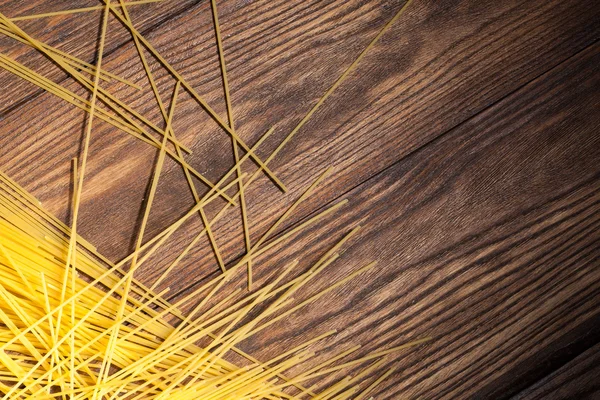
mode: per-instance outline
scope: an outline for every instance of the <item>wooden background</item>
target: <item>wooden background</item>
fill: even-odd
[[[379,266],[283,324],[278,324],[244,344],[243,348],[262,359],[333,327],[342,330],[326,347],[360,343],[363,353],[430,335],[436,338],[431,343],[399,354],[393,362],[399,369],[375,393],[377,399],[418,398],[430,399],[503,398],[527,399],[600,398],[600,42],[600,3],[596,0],[497,1],[485,0],[416,0],[355,71],[270,166],[291,190],[284,195],[266,178],[259,180],[248,193],[253,238],[257,238],[328,165],[334,172],[278,232],[285,232],[319,210],[345,197],[350,204],[257,261],[256,278],[266,280],[280,266],[298,257],[307,265],[358,223],[364,228],[325,278],[310,288],[306,295],[376,259]],[[220,0],[219,9],[238,134],[252,144],[272,125],[277,131],[258,154],[265,158],[405,2],[398,0]],[[0,69],[0,168],[40,199],[46,207],[69,222],[70,161],[79,154],[85,118],[81,112]],[[157,151],[101,122],[94,128],[79,225],[81,234],[112,260],[118,260],[130,253]],[[130,9],[134,24],[223,116],[225,111],[209,1],[174,0]],[[174,126],[180,140],[194,151],[189,163],[215,182],[231,166],[231,141],[186,93],[181,94]],[[111,17],[104,64],[107,69],[146,86],[139,92],[117,83],[107,87],[137,109],[160,120],[129,34]],[[18,23],[32,36],[94,62],[100,12]],[[180,168],[168,161],[148,227],[151,238],[193,204]],[[203,241],[167,281],[173,301],[194,289],[198,281],[217,270],[209,243]],[[0,0],[0,12],[10,17],[100,4],[90,0]],[[0,50],[76,91],[76,85],[48,61],[2,37]],[[217,239],[229,265],[243,254],[238,214],[219,222]],[[163,265],[192,238],[197,222],[166,247],[153,265]],[[162,69],[155,70],[164,99],[169,100],[175,82]],[[145,268],[141,279],[150,282],[161,272],[156,268]]]

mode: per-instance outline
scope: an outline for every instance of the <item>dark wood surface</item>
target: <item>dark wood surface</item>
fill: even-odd
[[[535,384],[515,397],[514,399],[571,399],[575,398],[580,399],[597,399],[600,395],[600,382],[598,378],[600,375],[600,345],[595,345],[582,353],[555,372]]]
[[[278,235],[342,198],[350,200],[347,206],[258,260],[254,269],[260,283],[272,277],[284,263],[300,257],[304,268],[358,223],[363,228],[324,278],[298,296],[313,294],[336,277],[342,277],[374,259],[379,266],[290,319],[246,342],[243,347],[261,359],[331,328],[341,329],[322,356],[351,343],[365,344],[364,353],[431,334],[433,343],[402,353],[392,361],[400,370],[382,385],[375,398],[567,398],[597,391],[597,345],[600,332],[600,178],[600,43],[600,6],[593,0],[541,1],[415,1],[349,78],[273,162],[272,169],[291,189],[284,195],[264,176],[248,192],[252,237],[256,240],[324,169],[333,165],[333,173],[278,231]],[[258,154],[267,156],[403,4],[397,1],[279,1],[218,1],[238,132],[250,144],[272,125],[277,129]],[[63,219],[69,220],[70,160],[79,153],[85,115],[0,69],[0,167]],[[80,233],[115,261],[130,253],[157,151],[101,122],[95,126],[81,212]],[[209,2],[175,0],[130,9],[135,24],[222,116],[225,112]],[[179,99],[174,128],[179,138],[194,151],[188,162],[215,182],[232,165],[231,142],[185,92]],[[127,32],[111,20],[105,58],[106,68],[144,86],[141,92],[115,85],[110,90],[158,123],[160,118]],[[93,62],[100,13],[19,23],[31,34]],[[180,167],[168,160],[149,224],[148,238],[159,232],[193,204]],[[173,301],[190,292],[202,278],[217,272],[210,244],[203,240],[167,281]],[[238,211],[229,213],[214,230],[228,265],[244,252]],[[0,40],[0,50],[75,90],[81,90],[55,67],[24,47]],[[12,16],[99,4],[93,1],[28,2],[1,0],[0,12]],[[150,283],[193,236],[196,220],[141,271],[141,279]],[[157,67],[158,84],[168,100],[175,81]]]

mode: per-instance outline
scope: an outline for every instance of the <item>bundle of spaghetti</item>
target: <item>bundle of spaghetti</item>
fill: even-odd
[[[136,281],[126,303],[126,312],[121,320],[115,320],[124,278],[128,275],[117,266],[106,263],[93,247],[81,238],[77,238],[76,271],[65,269],[70,230],[40,206],[38,201],[5,175],[0,173],[0,362],[1,389],[7,398],[55,398],[64,394],[74,398],[90,398],[95,391],[102,398],[164,398],[168,395],[183,399],[272,398],[350,398],[359,388],[347,389],[358,380],[345,379],[316,394],[301,384],[324,374],[337,372],[349,364],[331,368],[331,359],[293,378],[282,375],[285,371],[312,358],[311,345],[335,333],[328,332],[266,362],[252,361],[240,368],[227,360],[227,354],[236,350],[237,344],[325,294],[327,290],[290,309],[291,296],[338,258],[338,250],[356,229],[333,248],[311,269],[286,283],[282,283],[298,262],[291,263],[271,284],[235,302],[230,302],[235,292],[209,307],[211,300],[234,273],[234,269],[204,285],[178,303],[171,305],[163,297],[166,291],[155,293]],[[111,331],[118,324],[121,330],[111,358],[115,372],[101,381],[99,371]],[[177,309],[182,303],[202,295],[202,300],[186,318]],[[64,274],[75,272],[63,303],[59,302]],[[364,363],[400,349],[392,350],[354,360],[350,364]],[[258,315],[246,320],[251,311],[264,303],[270,303]],[[176,327],[166,322],[167,315],[179,316],[182,320]],[[371,264],[330,287],[335,288],[372,266]],[[204,347],[196,346],[197,341],[209,338],[209,344]],[[355,347],[338,355],[339,360],[359,348]],[[293,385],[300,394],[294,395],[284,392]]]

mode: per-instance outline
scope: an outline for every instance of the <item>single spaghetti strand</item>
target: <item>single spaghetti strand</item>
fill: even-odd
[[[69,345],[70,349],[70,368],[69,372],[70,384],[70,390],[75,391],[75,376],[74,378],[75,370],[75,331],[73,330],[71,334],[71,337]],[[73,167],[73,190],[74,194],[72,200],[74,209],[77,199],[75,195],[78,191],[78,159],[74,158],[72,163]],[[76,263],[77,257],[73,255],[73,259],[71,263],[71,295],[75,294],[75,285],[77,270]],[[75,300],[71,300],[71,328],[75,326],[75,314],[76,304]],[[74,240],[76,246],[76,236],[73,234]]]
[[[12,22],[19,21],[28,20],[49,17],[74,14],[100,10],[104,9],[103,5],[99,6],[94,6],[75,9],[60,11],[38,14],[33,15],[21,16],[10,18]],[[135,0],[127,3],[127,6],[139,5],[153,3],[164,1],[165,0]],[[117,4],[115,7],[119,7]]]
[[[215,36],[216,36],[224,93],[226,104],[228,120],[230,128],[235,132],[235,126],[228,80],[227,73],[227,69],[225,60],[218,14],[218,10],[216,0],[211,0],[211,8],[213,17]],[[249,226],[245,196],[243,183],[240,178],[238,182],[241,212],[242,218],[242,224],[244,232],[244,237],[246,248],[246,252],[250,254],[251,248],[251,242],[249,230]],[[239,152],[238,148],[239,144],[234,136],[232,136],[232,142],[234,157],[237,167],[237,173],[238,179],[242,175]],[[250,259],[247,264],[248,286],[249,291],[252,286],[252,262]]]
[[[54,346],[57,341],[57,333],[54,329],[52,316],[50,313],[51,309],[48,291],[48,287],[46,281],[44,273],[40,272],[42,288],[44,293],[45,305],[46,314],[49,316],[48,321],[49,328],[52,339],[52,346]],[[58,354],[53,351],[50,364],[50,369],[53,369],[58,360]],[[48,375],[48,394],[52,393],[51,392],[52,375]],[[63,391],[65,390],[63,381],[61,381],[60,384]]]

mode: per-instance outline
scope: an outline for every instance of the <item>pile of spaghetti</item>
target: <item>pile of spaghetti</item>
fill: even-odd
[[[356,226],[314,264],[303,267],[297,260],[283,267],[274,279],[248,291],[227,290],[227,283],[236,275],[247,273],[248,285],[252,287],[252,262],[260,255],[344,205],[343,200],[277,237],[273,234],[330,172],[326,170],[255,243],[250,241],[244,190],[262,173],[285,191],[285,185],[266,166],[352,71],[359,61],[401,14],[403,7],[266,161],[256,157],[256,150],[272,131],[267,132],[253,147],[247,146],[235,131],[215,1],[211,3],[229,121],[223,121],[183,78],[134,27],[126,8],[158,0],[129,2],[104,0],[99,7],[67,11],[61,14],[99,10],[103,12],[96,65],[92,65],[35,39],[16,25],[19,19],[0,14],[0,32],[42,53],[87,89],[91,98],[82,97],[7,56],[0,53],[0,67],[88,113],[81,159],[74,160],[72,220],[68,225],[51,215],[36,199],[5,174],[0,173],[0,389],[5,399],[250,399],[363,399],[394,370],[381,370],[396,351],[424,342],[428,338],[353,358],[359,346],[343,349],[325,361],[314,362],[320,342],[337,332],[326,332],[269,360],[259,360],[241,350],[239,344],[311,304],[376,265],[372,262],[307,299],[297,303],[292,296],[312,281],[320,278],[330,265],[339,258],[345,243],[360,230]],[[158,155],[133,253],[116,264],[104,257],[76,231],[94,118],[102,120],[157,149]],[[172,123],[180,88],[187,90],[231,138],[236,162],[219,182],[211,183],[185,161],[186,148],[175,136]],[[120,21],[131,33],[165,123],[163,130],[100,86],[101,80],[116,80],[136,86],[102,68],[102,57],[109,15]],[[181,164],[196,204],[151,240],[144,240],[144,232],[166,156]],[[164,299],[168,289],[158,291],[161,282],[187,254],[200,237],[209,237],[222,272],[173,304]],[[201,218],[205,226],[150,287],[137,280],[135,272],[165,245],[167,240],[195,215]],[[242,214],[246,252],[234,265],[224,265],[212,232],[215,222],[230,209],[239,206]],[[175,81],[171,105],[163,104],[144,52],[149,51],[171,74]],[[218,197],[227,203],[211,221],[203,209]],[[332,377],[349,368],[357,373],[323,385],[317,383],[324,378]],[[241,168],[249,160],[259,167],[250,177]],[[210,189],[200,196],[192,177],[200,179]],[[46,14],[26,18],[46,18]]]

